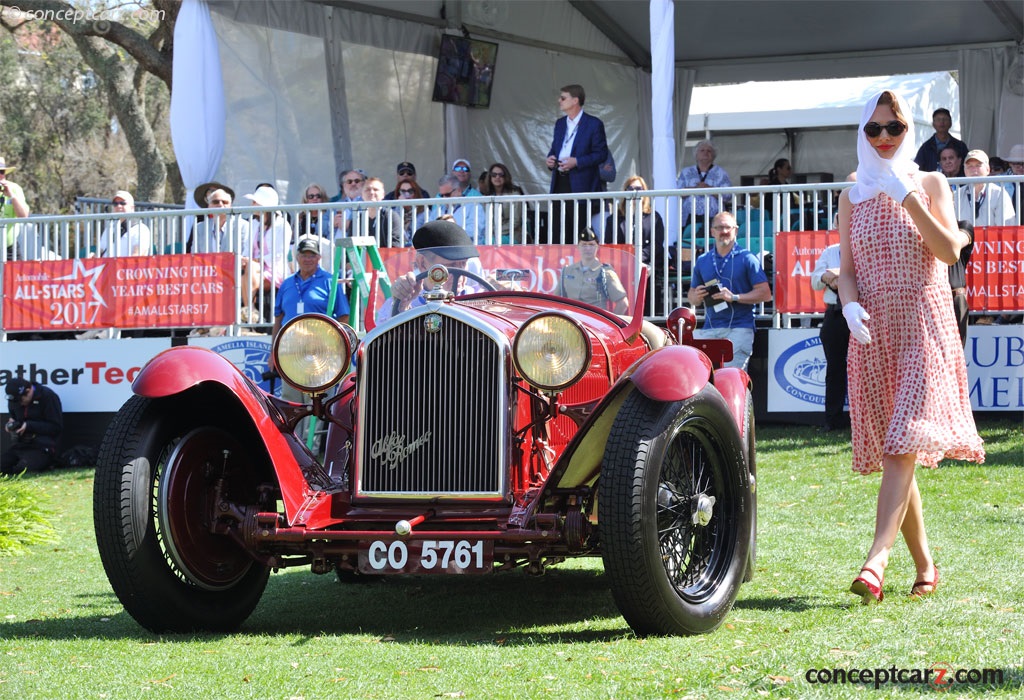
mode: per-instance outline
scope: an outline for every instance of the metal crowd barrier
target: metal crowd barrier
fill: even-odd
[[[150,203],[149,210],[117,215],[101,210],[110,200],[82,199],[78,206],[93,213],[0,220],[0,233],[15,226],[15,244],[10,248],[0,248],[0,282],[6,260],[43,260],[116,256],[115,252],[102,250],[104,233],[122,218],[131,226],[145,225],[153,237],[150,249],[142,254],[199,252],[193,239],[197,223],[213,211],[227,216],[227,235],[222,249],[235,254],[236,307],[240,309],[253,272],[243,272],[243,260],[249,256],[253,244],[243,223],[270,214],[289,240],[279,248],[289,275],[294,268],[291,253],[299,236],[315,233],[323,238],[321,266],[334,273],[333,240],[340,236],[371,235],[383,246],[410,246],[412,232],[427,219],[449,214],[482,245],[511,245],[531,243],[575,243],[577,229],[588,224],[602,242],[633,245],[638,274],[640,265],[650,265],[647,317],[662,322],[670,310],[685,303],[691,268],[698,255],[713,244],[710,233],[711,210],[731,211],[738,221],[738,244],[760,256],[770,266],[776,233],[785,230],[834,230],[839,192],[852,183],[811,184],[594,193],[574,195],[528,195],[504,197],[473,197],[373,202],[335,202],[283,205],[276,207],[237,206],[224,210],[192,209]],[[249,317],[239,315],[227,333],[231,335],[270,325],[276,290],[256,298]],[[982,181],[1000,184],[1015,183],[1014,205],[1016,225],[1021,225],[1023,176],[950,179],[953,189]],[[807,323],[807,319],[821,314],[778,314],[767,301],[756,308],[757,321],[778,327]],[[403,230],[398,234],[382,224],[392,212]],[[973,222],[976,213],[964,210],[956,216]],[[656,235],[656,219],[661,218],[665,235]],[[108,329],[107,336],[116,337],[121,329]],[[644,242],[645,225],[650,231],[650,240]]]

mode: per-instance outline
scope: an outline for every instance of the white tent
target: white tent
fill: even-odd
[[[959,87],[949,71],[923,74],[818,80],[749,82],[737,84],[695,87],[691,99],[687,129],[689,142],[711,137],[719,153],[717,162],[729,172],[738,186],[744,177],[765,175],[777,158],[789,158],[797,173],[831,173],[839,180],[855,168],[856,154],[854,128],[869,97],[883,89],[894,89],[906,99],[912,111],[919,143],[932,134],[931,119],[935,109],[945,107],[952,112],[954,135],[959,136]],[[811,181],[821,180],[822,175],[811,175]]]
[[[907,71],[958,70],[965,106],[964,131],[973,143],[997,146],[1004,133],[1019,135],[1022,110],[1007,95],[1004,83],[1014,73],[1015,45],[1024,38],[1019,3],[1006,0],[946,0],[925,12],[915,0],[810,3],[791,0],[735,0],[726,4],[710,0],[365,0],[184,0],[176,30],[172,133],[187,186],[217,177],[241,189],[270,178],[290,187],[285,201],[295,201],[302,185],[317,180],[331,190],[341,167],[360,167],[392,183],[397,162],[412,159],[429,190],[454,157],[468,157],[478,173],[492,161],[504,161],[529,192],[546,192],[548,178],[543,163],[557,112],[554,99],[560,86],[577,82],[588,88],[586,109],[605,120],[620,175],[652,172],[656,154],[681,159],[683,142],[655,126],[687,113],[692,85],[760,79],[827,78],[877,74],[897,66]],[[474,110],[430,101],[440,34],[456,32],[499,43],[491,108]],[[223,73],[222,121],[211,118],[210,101],[218,99],[214,72]],[[650,70],[657,76],[665,65],[671,77],[653,91]]]

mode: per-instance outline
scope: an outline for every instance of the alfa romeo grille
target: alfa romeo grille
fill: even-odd
[[[508,384],[505,344],[462,320],[443,314],[419,315],[364,344],[360,376],[357,482],[357,497],[460,498],[498,498],[504,493],[504,453],[507,442]]]

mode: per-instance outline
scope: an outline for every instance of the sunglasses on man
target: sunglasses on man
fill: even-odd
[[[456,166],[452,168],[454,172],[469,172],[469,168],[465,166]]]

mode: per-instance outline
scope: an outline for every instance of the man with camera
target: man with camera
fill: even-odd
[[[25,471],[44,471],[55,466],[56,448],[63,429],[63,419],[61,403],[57,394],[47,387],[22,379],[16,378],[8,381],[5,387],[8,403],[8,417],[4,427],[12,443],[0,456],[0,471],[4,474],[15,474]]]
[[[705,316],[702,328],[694,332],[694,338],[726,338],[733,344],[733,359],[724,366],[745,369],[752,352],[755,328],[754,305],[771,300],[772,294],[766,276],[756,255],[737,245],[736,235],[738,230],[734,216],[728,212],[720,212],[712,219],[712,231],[716,246],[699,256],[693,268],[692,285],[687,294],[688,300],[694,306],[705,303]]]

